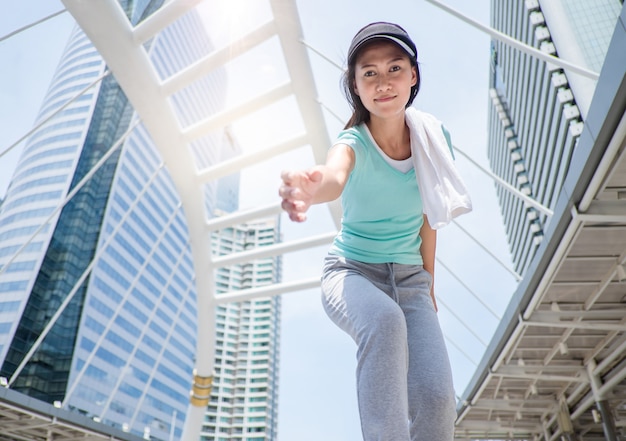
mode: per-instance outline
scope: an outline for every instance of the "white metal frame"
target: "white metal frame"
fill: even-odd
[[[159,78],[142,44],[197,5],[198,1],[179,0],[169,2],[133,29],[117,1],[86,2],[79,0],[63,0],[64,4],[101,54],[153,139],[171,175],[182,201],[183,208],[186,214],[195,269],[199,311],[212,311],[218,303],[214,293],[213,268],[257,257],[261,254],[255,251],[222,257],[211,257],[209,236],[212,229],[277,212],[277,206],[234,214],[215,222],[207,221],[203,211],[202,183],[224,176],[284,152],[307,144],[311,146],[317,161],[323,161],[329,141],[322,112],[317,102],[316,90],[306,48],[301,44],[302,32],[294,1],[271,0],[274,21],[250,33],[240,41],[199,61],[190,67],[163,81]],[[179,127],[174,111],[166,98],[183,87],[198,79],[233,56],[261,43],[273,35],[278,35],[282,47],[291,81],[235,108],[226,109],[217,115],[183,128]],[[197,170],[189,149],[181,147],[217,128],[225,126],[241,117],[290,95],[294,95],[305,124],[306,133],[260,152],[242,156],[204,170]],[[212,375],[215,349],[214,335],[215,319],[211,314],[198,321],[198,343],[196,359],[194,392],[202,395]],[[298,282],[220,296],[220,302],[240,300],[312,287],[319,283],[311,279]],[[330,242],[332,233],[315,238],[280,244],[262,250],[262,255],[276,255]],[[197,440],[205,406],[191,406],[186,419],[183,440]],[[335,204],[331,208],[337,226],[341,215]],[[204,399],[197,402],[206,405]]]

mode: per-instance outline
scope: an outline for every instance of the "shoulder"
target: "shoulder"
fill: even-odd
[[[405,112],[406,118],[410,125],[418,123],[424,127],[428,127],[431,131],[431,133],[439,135],[443,134],[442,140],[444,140],[454,160],[454,151],[450,133],[441,120],[435,116],[427,112],[422,111],[412,107],[408,107]]]
[[[335,143],[346,143],[346,141],[351,142],[363,142],[366,137],[366,133],[363,124],[359,124],[361,125],[353,126],[343,130],[337,135]]]
[[[354,126],[343,130],[338,134],[333,144],[333,146],[340,144],[346,145],[352,148],[357,153],[363,150],[365,146],[369,143],[369,139],[364,125],[360,125]]]
[[[413,119],[418,120],[424,123],[429,123],[435,125],[443,125],[440,119],[430,113],[417,109],[413,107],[408,107],[405,112],[406,118],[409,119]]]

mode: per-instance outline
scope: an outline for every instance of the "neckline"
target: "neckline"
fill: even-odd
[[[405,159],[401,160],[396,160],[392,158],[383,151],[377,143],[374,138],[369,129],[365,123],[362,124],[369,139],[372,144],[380,155],[383,160],[392,168],[397,171],[403,174],[407,174],[414,169],[413,164],[413,160],[412,155]]]

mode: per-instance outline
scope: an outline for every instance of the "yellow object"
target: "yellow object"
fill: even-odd
[[[194,379],[191,392],[190,393],[190,401],[193,406],[200,407],[206,407],[210,401],[210,397],[212,386],[213,376],[200,376],[194,373]]]

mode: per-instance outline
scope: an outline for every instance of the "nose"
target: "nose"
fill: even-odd
[[[377,87],[377,91],[384,91],[389,89],[390,88],[390,84],[389,79],[386,74],[379,74],[377,78],[378,78]]]

